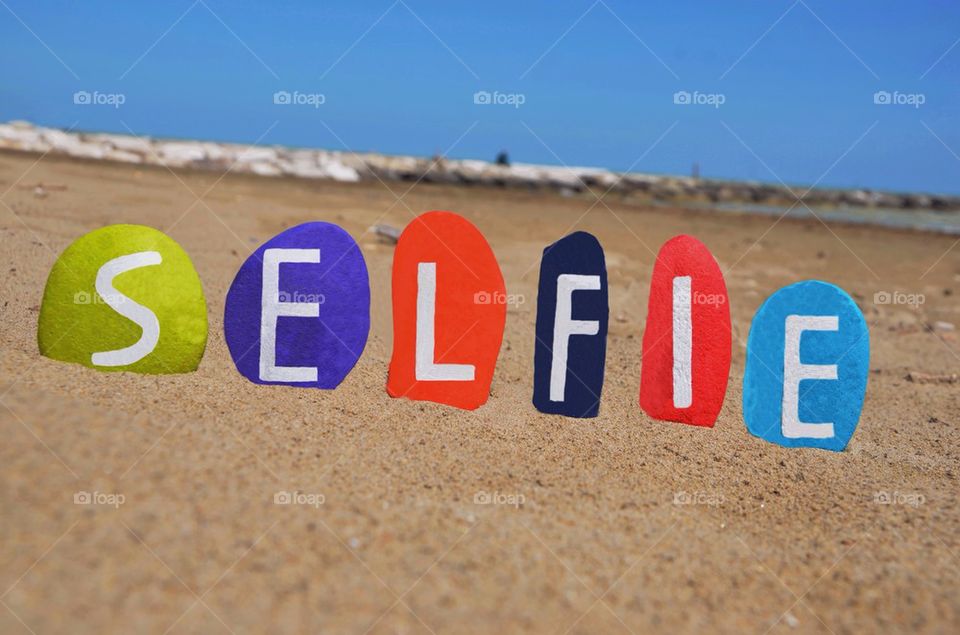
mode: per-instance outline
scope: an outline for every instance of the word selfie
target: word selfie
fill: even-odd
[[[199,366],[207,341],[207,306],[200,279],[184,249],[162,232],[140,225],[110,225],[81,236],[60,255],[48,277],[38,322],[38,345],[44,356],[101,370],[160,374],[192,372]],[[370,329],[370,287],[365,259],[356,241],[338,225],[312,221],[286,230],[261,245],[240,267],[226,295],[223,332],[237,371],[253,383],[335,389],[350,372],[363,352]],[[388,395],[475,409],[487,402],[511,299],[495,256],[480,230],[456,213],[437,211],[418,216],[405,228],[397,243],[392,268],[393,346],[386,387]],[[748,338],[742,402],[746,426],[752,434],[777,444],[843,450],[854,433],[865,397],[869,357],[869,335],[863,314],[847,293],[830,283],[808,280],[782,288],[767,299],[754,315]],[[731,361],[730,304],[723,273],[705,244],[683,234],[664,243],[658,254],[651,279],[646,327],[643,335],[639,406],[654,419],[713,427],[725,398]],[[532,403],[540,412],[580,418],[598,416],[603,388],[609,311],[608,279],[603,248],[595,236],[578,231],[544,248],[541,260],[536,312]]]

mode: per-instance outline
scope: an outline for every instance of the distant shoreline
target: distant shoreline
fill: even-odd
[[[886,217],[901,212],[923,212],[935,215],[931,222],[922,224],[923,228],[950,233],[960,232],[960,222],[951,217],[960,211],[960,196],[934,194],[881,192],[869,189],[803,188],[763,183],[635,173],[620,173],[600,168],[552,166],[516,163],[506,166],[484,161],[385,155],[377,153],[294,148],[279,146],[259,146],[203,141],[175,140],[104,133],[72,132],[37,126],[23,120],[0,124],[0,149],[145,165],[348,182],[366,181],[421,182],[485,187],[545,190],[568,196],[587,191],[602,195],[614,193],[630,202],[724,208],[735,205],[764,208],[792,208],[809,213],[806,207],[845,214],[845,210],[855,210],[853,222],[871,222],[863,216],[876,209]],[[909,222],[893,222],[906,228],[913,225]]]

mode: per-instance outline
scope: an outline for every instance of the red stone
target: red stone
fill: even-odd
[[[722,272],[707,247],[691,236],[680,235],[666,242],[658,254],[651,281],[647,319],[644,333],[640,395],[640,406],[651,418],[709,427],[713,426],[722,406],[727,386],[731,355],[731,334],[729,300]],[[685,290],[686,280],[677,282],[679,298],[689,297],[689,328],[678,329],[681,338],[690,343],[689,358],[683,355],[684,346],[680,344],[675,352],[674,331],[674,280],[678,277],[689,277],[689,288]],[[675,372],[680,373],[675,403]],[[679,360],[679,368],[675,371],[675,353]],[[682,324],[684,309],[677,311]]]

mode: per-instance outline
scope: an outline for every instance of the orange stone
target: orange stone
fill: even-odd
[[[395,251],[392,278],[394,345],[386,389],[390,396],[441,403],[465,409],[475,409],[486,402],[503,336],[506,316],[506,297],[504,281],[494,254],[481,232],[467,220],[452,212],[432,211],[417,217],[402,232]]]

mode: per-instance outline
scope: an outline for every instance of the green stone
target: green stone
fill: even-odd
[[[52,359],[76,363],[103,371],[124,371],[152,374],[182,373],[196,370],[204,353],[207,337],[206,301],[199,276],[185,251],[164,233],[146,226],[119,224],[97,229],[79,238],[64,251],[52,267],[45,289],[38,323],[38,343],[41,354]]]

